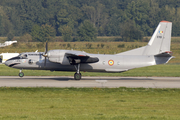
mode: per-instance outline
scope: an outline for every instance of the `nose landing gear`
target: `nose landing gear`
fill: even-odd
[[[23,70],[20,70],[19,75],[19,77],[23,77],[24,75],[25,74],[21,71]]]

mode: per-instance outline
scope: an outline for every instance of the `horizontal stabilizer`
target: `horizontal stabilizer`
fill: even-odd
[[[173,53],[169,51],[167,52],[166,52],[159,54],[155,55],[155,57],[171,57]]]
[[[163,64],[168,63],[170,59],[175,58],[172,56],[172,52],[168,52],[170,51],[166,52],[163,53],[159,54],[158,54],[154,56],[155,58],[156,64]]]

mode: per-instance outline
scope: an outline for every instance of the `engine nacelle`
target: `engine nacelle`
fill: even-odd
[[[69,61],[71,65],[75,65],[81,63],[81,60],[79,59],[71,59],[70,57]]]
[[[49,61],[62,64],[63,65],[70,65],[69,61],[65,54],[67,51],[68,50],[50,50],[49,52],[48,50],[47,56],[48,54]]]

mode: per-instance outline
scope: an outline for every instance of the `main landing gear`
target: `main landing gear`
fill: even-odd
[[[74,79],[76,80],[80,80],[81,78],[81,74],[79,68],[80,70],[80,64],[76,64],[78,65],[74,65],[75,69],[76,69],[76,73],[74,75]],[[19,77],[23,77],[24,75],[25,74],[21,71],[23,70],[20,70],[19,75]]]
[[[24,75],[25,74],[21,71],[23,70],[20,70],[19,75],[19,77],[23,77]]]
[[[76,70],[76,73],[74,75],[74,79],[76,80],[80,80],[81,78],[81,74],[79,68],[80,70],[80,64],[77,64],[77,67],[75,64],[74,66]]]

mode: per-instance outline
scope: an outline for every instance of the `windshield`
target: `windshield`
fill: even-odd
[[[22,59],[27,59],[27,54],[19,54],[18,56],[8,59],[9,60]]]
[[[21,54],[17,57],[20,57],[22,59],[26,59],[27,58],[27,54]]]

